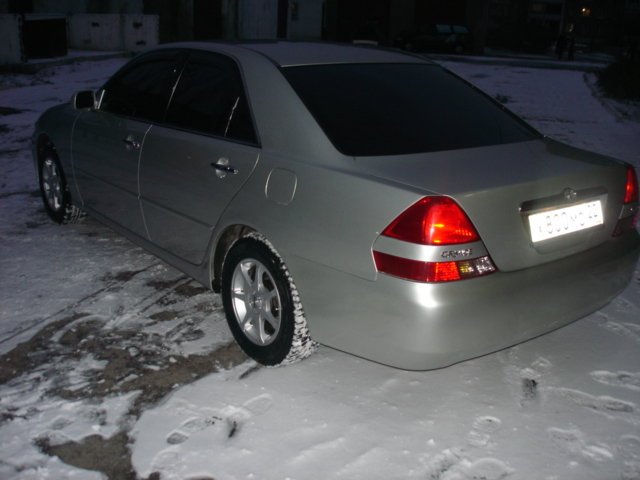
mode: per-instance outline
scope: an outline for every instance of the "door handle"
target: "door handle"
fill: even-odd
[[[224,178],[228,174],[237,174],[239,170],[235,167],[229,165],[229,160],[226,158],[220,158],[217,162],[209,164],[216,170],[216,175],[220,178]]]
[[[127,146],[127,148],[131,147],[132,148],[139,149],[141,145],[140,143],[130,138],[126,138],[128,139],[123,139],[123,141]]]

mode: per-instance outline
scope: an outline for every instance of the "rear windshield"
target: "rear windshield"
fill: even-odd
[[[284,67],[282,72],[336,148],[347,156],[382,156],[453,150],[527,141],[541,136],[536,131],[492,99],[441,67],[427,64],[335,64],[323,65]]]

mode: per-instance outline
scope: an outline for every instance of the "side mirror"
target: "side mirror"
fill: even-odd
[[[94,91],[81,91],[76,93],[72,97],[72,104],[74,108],[80,110],[85,109],[94,108],[96,99]]]

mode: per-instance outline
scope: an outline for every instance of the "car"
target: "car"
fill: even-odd
[[[403,50],[414,52],[436,52],[462,54],[472,49],[472,41],[471,34],[467,28],[463,25],[441,24],[420,24],[399,34],[394,41],[394,46]]]
[[[366,45],[271,40],[267,41],[179,43],[158,46],[136,56],[98,90],[77,92],[69,103],[48,109],[36,122],[32,150],[45,209],[54,221],[64,224],[78,220],[85,212],[221,295],[227,320],[236,341],[248,355],[263,365],[283,365],[308,357],[320,344],[390,366],[410,370],[432,370],[503,349],[566,325],[605,306],[629,284],[640,253],[637,176],[632,165],[548,139],[483,92],[437,64],[415,55]]]

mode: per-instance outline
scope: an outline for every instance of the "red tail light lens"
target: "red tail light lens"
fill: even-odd
[[[639,200],[639,188],[637,175],[635,169],[631,165],[627,165],[627,181],[625,189],[624,207],[613,234],[614,237],[633,230],[635,229],[638,221],[638,206],[633,204]]]
[[[635,169],[631,165],[627,165],[627,180],[625,196],[624,203],[626,204],[634,202],[639,199],[639,191],[638,180],[637,175]]]
[[[475,242],[480,238],[475,228],[469,219],[456,202],[447,197],[426,197],[407,209],[398,217],[383,231],[382,235],[413,243],[425,245],[446,245]]]

